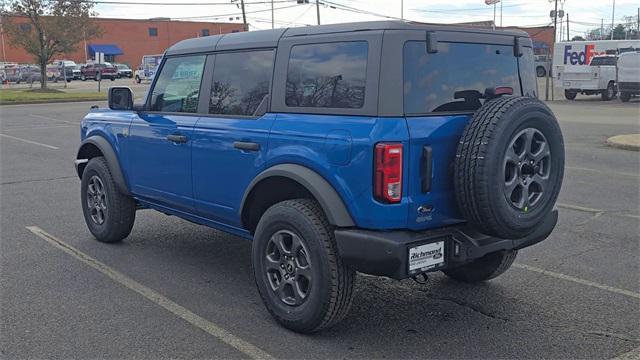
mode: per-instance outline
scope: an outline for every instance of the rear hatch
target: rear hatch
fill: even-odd
[[[480,96],[488,88],[507,88],[515,95],[522,95],[537,96],[533,53],[531,48],[525,46],[521,57],[514,56],[513,45],[506,45],[439,42],[437,53],[427,53],[425,41],[408,41],[404,48],[404,108],[410,138],[409,147],[409,178],[408,191],[409,201],[408,228],[418,230],[449,225],[463,221],[457,206],[454,191],[454,177],[453,170],[456,151],[461,135],[472,114],[484,101]]]

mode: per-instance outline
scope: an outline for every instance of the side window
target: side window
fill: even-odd
[[[259,51],[247,51],[231,53],[221,53],[216,55],[214,69],[212,86],[209,103],[209,113],[212,114],[252,116],[259,105],[269,93],[271,80],[273,72],[274,50],[261,50]]]
[[[517,58],[513,55],[513,46],[466,43],[450,43],[442,42],[438,43],[438,53],[427,54],[425,41],[408,41],[404,47],[403,71],[404,75],[404,108],[405,114],[420,114],[433,112],[454,111],[474,111],[482,105],[480,98],[486,88],[495,87],[510,87],[516,96],[521,93],[519,79]]]
[[[368,43],[364,41],[354,41],[352,42],[343,42],[301,45],[292,46],[290,55],[287,74],[285,102],[287,106],[294,107],[347,108],[361,108],[364,103],[368,49]]]
[[[193,113],[197,112],[199,92],[205,59],[204,55],[198,56],[190,56],[169,58],[165,61],[152,92],[151,97],[151,110],[165,112],[178,112]]]

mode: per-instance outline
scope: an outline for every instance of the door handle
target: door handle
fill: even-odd
[[[172,134],[167,136],[167,140],[168,140],[174,143],[186,143],[187,141],[187,136],[181,135]]]
[[[233,143],[234,148],[242,150],[251,151],[258,151],[260,148],[260,144],[252,142],[241,142],[237,141]]]

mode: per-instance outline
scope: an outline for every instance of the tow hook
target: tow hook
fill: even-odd
[[[426,285],[428,278],[427,274],[421,273],[423,274],[418,274],[414,276],[412,276],[412,279],[417,283],[422,285]]]

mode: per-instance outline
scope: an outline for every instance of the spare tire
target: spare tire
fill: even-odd
[[[474,227],[485,234],[506,239],[517,239],[530,235],[553,209],[562,184],[564,168],[564,149],[562,133],[556,118],[547,106],[536,98],[505,96],[487,101],[473,116],[464,131],[457,149],[454,182],[457,203],[461,212]]]

